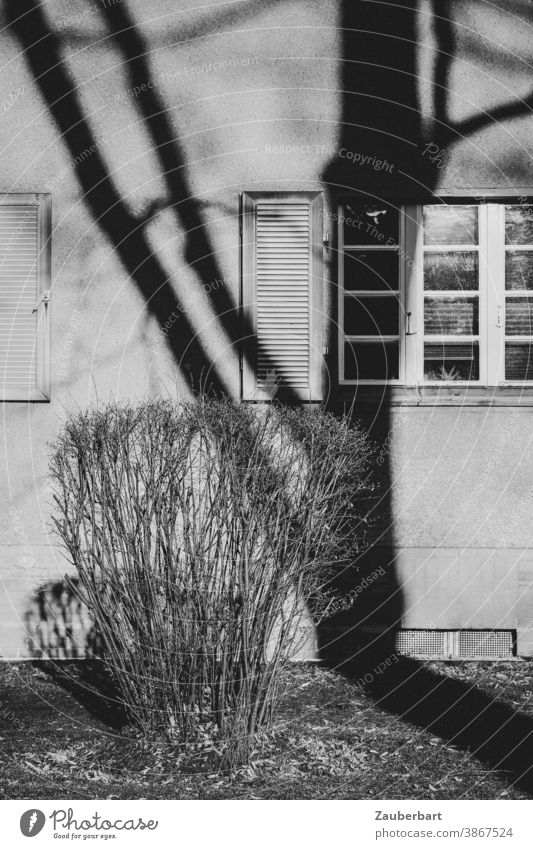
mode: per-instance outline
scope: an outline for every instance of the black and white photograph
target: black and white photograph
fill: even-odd
[[[533,1],[524,0],[0,0],[0,819],[8,846],[106,839],[143,847],[177,842],[198,847],[332,846],[532,845],[533,755]]]

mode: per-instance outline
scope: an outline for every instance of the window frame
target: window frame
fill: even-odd
[[[425,245],[423,237],[423,215],[424,207],[436,204],[422,204],[417,207],[416,225],[419,233],[412,237],[416,240],[418,252],[414,262],[415,271],[412,282],[417,294],[417,324],[421,329],[416,342],[417,346],[416,357],[417,361],[416,386],[437,388],[442,386],[473,387],[487,387],[487,341],[488,323],[487,310],[488,306],[487,268],[489,264],[483,247],[487,242],[487,216],[483,205],[465,201],[461,204],[444,204],[448,206],[475,206],[478,211],[478,245]],[[424,288],[424,252],[428,247],[430,254],[461,249],[468,250],[477,249],[478,261],[478,288],[475,295],[466,294],[467,298],[478,296],[478,334],[464,338],[477,340],[479,352],[479,378],[475,380],[427,380],[424,376],[424,345],[432,340],[436,342],[444,341],[444,337],[426,335],[424,331],[426,290]],[[439,295],[439,297],[451,296],[450,290],[447,290],[447,295]],[[461,342],[461,337],[457,336],[454,341]],[[453,294],[460,296],[460,290]]]
[[[37,315],[35,351],[36,365],[36,383],[32,386],[25,384],[6,386],[0,379],[0,402],[49,402],[51,395],[51,352],[50,329],[51,253],[51,193],[4,193],[0,194],[0,205],[21,206],[33,205],[37,206],[37,286],[37,300],[35,306]]]
[[[501,206],[500,215],[500,228],[503,233],[503,242],[500,246],[499,262],[500,266],[499,282],[500,286],[499,291],[501,306],[500,316],[502,325],[500,337],[501,349],[500,364],[501,380],[499,385],[513,387],[533,387],[533,378],[529,380],[515,381],[505,379],[505,350],[507,341],[524,343],[529,342],[533,358],[533,334],[515,336],[506,333],[507,305],[508,299],[525,298],[533,305],[533,290],[508,290],[505,285],[506,263],[506,254],[515,251],[522,251],[533,252],[533,241],[529,244],[512,243],[507,244],[505,240],[505,206],[515,206],[520,204],[509,203]]]
[[[405,241],[405,224],[402,205],[398,206],[399,216],[399,235],[398,246],[374,245],[344,245],[344,205],[348,199],[344,198],[338,203],[337,214],[338,227],[337,238],[337,286],[338,298],[337,303],[338,345],[338,373],[340,386],[405,386],[405,375],[406,363],[405,350],[406,344],[405,321],[406,317],[405,300],[405,263],[402,259],[402,246]],[[386,337],[382,336],[371,337],[367,335],[353,335],[344,333],[344,302],[347,294],[344,289],[344,250],[386,250],[398,252],[398,280],[399,322],[398,333]],[[358,340],[370,342],[372,338],[381,339],[386,342],[399,340],[399,374],[398,378],[386,380],[366,379],[349,379],[344,377],[345,355],[345,343]],[[349,297],[356,297],[360,295],[364,297],[383,297],[382,293],[359,291],[348,292]]]
[[[533,203],[528,195],[506,197],[435,197],[417,204],[386,200],[399,210],[400,218],[400,378],[392,380],[366,380],[348,379],[344,377],[344,341],[349,338],[344,332],[344,250],[344,216],[345,204],[368,203],[369,197],[344,197],[339,201],[337,215],[338,347],[339,383],[341,387],[359,386],[366,388],[387,386],[415,390],[419,396],[452,391],[463,398],[468,394],[480,397],[489,390],[501,393],[508,389],[511,394],[520,390],[531,394],[533,380],[514,381],[505,379],[505,342],[514,340],[505,333],[506,303],[509,292],[505,287],[505,256],[508,251],[524,249],[533,251],[533,245],[507,245],[505,241],[505,207]],[[479,380],[424,380],[424,298],[423,273],[424,263],[423,214],[424,206],[440,204],[451,206],[476,206],[478,210],[479,304]],[[518,290],[509,297],[526,297],[528,293]],[[533,341],[533,336],[518,337],[524,342]],[[452,249],[453,245],[441,245],[442,249]]]

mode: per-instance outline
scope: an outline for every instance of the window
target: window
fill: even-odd
[[[380,203],[371,204],[343,203],[339,210],[339,363],[341,384],[360,383],[440,386],[444,384],[490,386],[533,383],[533,205],[492,203],[438,204],[396,207]]]
[[[278,193],[248,193],[243,196],[242,223],[242,281],[243,349],[243,398],[250,400],[271,400],[274,396],[282,400],[316,401],[321,399],[322,365],[321,335],[322,301],[322,194],[315,192]]]
[[[533,327],[532,318],[533,296],[533,206],[506,206],[504,223],[505,231],[505,244],[504,267],[505,289],[505,380],[510,381],[533,381]]]
[[[403,221],[397,209],[381,203],[376,205],[346,206],[346,213],[341,217],[340,252],[341,263],[339,272],[341,295],[339,307],[339,322],[342,333],[341,350],[341,374],[346,382],[370,383],[391,382],[399,383],[403,377],[402,364],[404,321],[402,306],[403,296],[403,269],[400,261]]]
[[[49,355],[49,314],[48,304],[50,284],[50,201],[48,195],[8,194],[0,197],[0,389],[2,401],[48,400],[50,393]]]
[[[425,382],[446,381],[477,381],[479,377],[479,233],[477,206],[436,206],[425,206],[423,213],[423,323],[424,331],[423,352],[424,378]]]

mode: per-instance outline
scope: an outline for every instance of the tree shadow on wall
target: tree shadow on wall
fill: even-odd
[[[164,267],[151,249],[145,225],[160,208],[170,208],[186,240],[186,257],[195,274],[198,290],[207,284],[219,329],[236,349],[254,330],[244,325],[227,287],[213,287],[213,282],[222,277],[199,201],[192,194],[187,175],[187,163],[156,86],[142,88],[152,77],[146,43],[128,12],[127,3],[104,5],[99,10],[123,59],[130,86],[142,87],[135,106],[149,135],[168,196],[138,217],[132,214],[112,178],[80,102],[73,77],[62,57],[62,41],[50,28],[43,5],[34,0],[6,0],[8,26],[20,43],[36,84],[72,161],[85,150],[95,150],[74,169],[88,210],[115,251],[162,332],[169,317],[179,312],[181,321],[164,334],[177,367],[187,371],[193,384],[220,392],[231,392],[217,366],[211,361],[189,318],[180,306]],[[517,100],[486,113],[480,113],[457,125],[451,125],[447,116],[449,71],[454,49],[451,3],[441,2],[433,25],[439,48],[435,77],[433,131],[424,139],[416,83],[416,4],[410,0],[400,4],[346,0],[342,3],[343,61],[343,106],[340,147],[386,159],[394,149],[393,173],[347,169],[347,159],[335,158],[323,179],[333,203],[341,193],[355,192],[371,202],[385,198],[407,199],[432,197],[437,170],[421,152],[428,139],[442,146],[497,121],[527,113],[533,99]],[[331,663],[356,676],[387,659],[395,650],[395,634],[400,624],[403,605],[401,590],[394,566],[392,507],[390,501],[391,472],[386,445],[392,427],[390,391],[385,390],[378,398],[357,393],[356,410],[386,455],[381,469],[386,488],[379,507],[382,526],[370,551],[362,559],[353,580],[360,580],[383,567],[385,581],[376,581],[357,598],[358,617],[355,625],[345,620],[334,623],[322,646]],[[486,729],[494,728],[508,709],[467,688],[461,701],[456,698],[458,684],[442,676],[429,676],[422,666],[412,661],[395,665],[394,677],[384,673],[373,691],[382,704],[423,727],[435,727],[445,739],[458,739],[465,749],[473,743],[485,758],[489,744],[479,747],[481,727],[464,720],[480,709]],[[498,738],[517,781],[524,781],[527,765],[513,756],[513,733]],[[437,722],[435,692],[447,707],[445,723]],[[331,401],[331,409],[343,409],[348,399],[339,392]],[[520,716],[512,726],[522,741],[528,738]],[[329,371],[335,378],[336,364],[332,358]],[[519,743],[520,757],[527,758],[524,746]]]
[[[330,209],[336,209],[343,196],[358,197],[360,203],[373,205],[434,202],[439,169],[425,153],[430,142],[433,150],[447,149],[481,129],[532,111],[533,94],[455,123],[449,119],[450,72],[455,52],[454,10],[458,7],[451,2],[428,3],[422,11],[432,12],[432,33],[437,49],[431,97],[432,115],[422,115],[417,84],[418,2],[411,0],[396,5],[373,0],[344,0],[342,7],[342,119],[338,148],[391,164],[392,168],[357,168],[347,156],[334,156],[323,176],[330,197]],[[405,609],[401,586],[395,566],[394,519],[391,498],[393,473],[390,462],[390,437],[394,430],[394,398],[391,388],[370,392],[359,386],[354,408],[375,440],[383,460],[381,510],[375,544],[365,553],[357,580],[366,574],[368,587],[362,589],[351,614],[344,613],[322,630],[322,657],[331,666],[359,684],[364,679],[367,691],[381,708],[468,751],[492,768],[504,771],[508,780],[533,795],[533,720],[472,686],[432,671],[416,660],[398,657],[395,638]],[[340,389],[331,404],[341,410],[350,402],[347,394]],[[330,371],[335,374],[336,358],[331,360]],[[335,350],[335,339],[332,334],[330,349]],[[385,577],[371,578],[382,571]]]
[[[139,89],[139,94],[132,99],[148,134],[166,190],[165,198],[155,202],[138,217],[131,213],[114,182],[81,104],[74,80],[62,55],[62,41],[51,28],[43,6],[35,0],[7,0],[5,8],[10,31],[17,37],[41,95],[66,147],[86,205],[94,220],[109,241],[165,337],[175,363],[194,391],[234,394],[231,385],[207,355],[204,343],[178,299],[168,275],[149,242],[145,227],[161,209],[170,209],[185,240],[185,257],[196,278],[197,291],[207,293],[217,321],[217,330],[222,331],[229,347],[242,357],[250,356],[244,341],[254,337],[254,329],[245,319],[226,285],[219,285],[223,277],[203,215],[202,203],[192,193],[188,178],[186,158],[152,77],[147,44],[124,4],[107,4],[97,7],[108,27],[113,43],[121,53],[131,89]],[[270,372],[280,374],[276,363],[257,341],[257,351]],[[284,387],[284,401],[293,403],[299,400],[290,387]],[[79,155],[89,150],[92,155],[84,157]],[[178,314],[181,321],[171,321]]]

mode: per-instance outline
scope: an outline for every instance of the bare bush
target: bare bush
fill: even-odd
[[[252,735],[269,723],[277,701],[281,670],[300,640],[302,612],[307,607],[317,622],[340,604],[330,580],[351,563],[362,545],[372,487],[369,478],[371,451],[363,433],[345,421],[319,411],[272,406],[261,408],[202,398],[192,403],[148,402],[138,406],[110,405],[71,417],[53,447],[51,466],[55,495],[55,525],[78,572],[80,592],[104,641],[106,660],[131,717],[145,734],[162,733],[182,741],[215,740],[232,762],[246,760]]]

